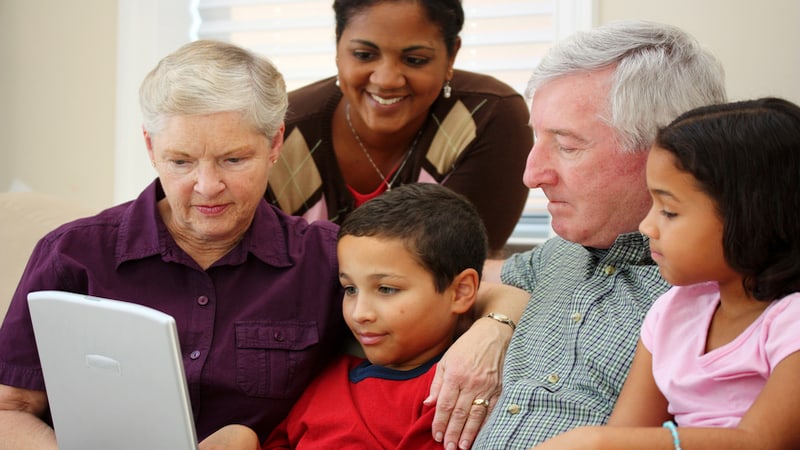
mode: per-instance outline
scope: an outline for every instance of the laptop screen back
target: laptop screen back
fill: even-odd
[[[58,291],[29,292],[28,300],[57,441],[61,450],[80,449],[151,449],[194,450],[198,448],[175,322],[171,316],[144,306],[126,302]]]

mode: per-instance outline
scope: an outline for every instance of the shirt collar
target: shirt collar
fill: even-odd
[[[443,354],[439,354],[430,360],[419,366],[413,369],[403,371],[377,365],[373,365],[369,360],[365,360],[355,367],[350,370],[349,375],[349,379],[351,383],[357,383],[368,378],[375,378],[399,381],[407,380],[415,378],[429,371],[433,365],[437,363]]]
[[[129,205],[120,222],[119,237],[115,251],[115,257],[117,266],[127,261],[145,258],[160,254],[164,260],[188,264],[191,259],[177,244],[162,219],[157,204],[165,196],[160,180],[156,179]],[[285,267],[293,265],[288,253],[285,225],[286,221],[281,221],[277,210],[262,199],[257,208],[253,222],[237,246],[213,265],[238,265],[244,263],[250,253],[267,264],[277,267]]]
[[[593,276],[597,270],[607,271],[611,270],[615,271],[619,268],[627,266],[647,266],[656,264],[651,257],[649,246],[649,238],[641,233],[637,231],[619,235],[611,247],[607,249],[600,249],[584,246],[584,249],[588,252],[586,260],[585,275],[587,279]]]
[[[649,245],[649,238],[641,233],[637,231],[635,232],[626,233],[618,236],[605,258],[605,262],[612,264],[643,265],[654,265],[655,263],[651,256]]]

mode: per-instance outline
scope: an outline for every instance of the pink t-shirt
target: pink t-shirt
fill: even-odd
[[[795,323],[800,315],[800,293],[795,293],[773,302],[745,331],[726,345],[705,353],[706,338],[711,319],[719,303],[718,283],[709,282],[683,287],[673,287],[656,301],[645,318],[641,334],[643,344],[652,353],[655,382],[668,401],[668,408],[679,426],[716,427],[735,427],[761,391],[775,366],[787,356],[800,349],[800,327]]]

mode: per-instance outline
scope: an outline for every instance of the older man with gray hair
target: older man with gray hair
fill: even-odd
[[[530,251],[487,264],[484,279],[497,279],[531,292],[531,298],[510,343],[503,372],[503,391],[474,446],[481,449],[527,448],[578,425],[606,423],[630,367],[641,323],[652,302],[668,288],[651,256],[647,238],[637,231],[651,204],[645,181],[645,161],[658,129],[683,112],[696,107],[726,101],[723,66],[691,36],[676,27],[644,21],[622,21],[579,33],[555,45],[535,70],[528,87],[535,142],[528,159],[523,181],[530,188],[541,188],[549,200],[548,208],[557,237]]]

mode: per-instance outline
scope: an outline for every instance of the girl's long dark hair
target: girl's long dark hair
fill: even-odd
[[[800,107],[785,100],[774,98],[762,99],[702,107],[683,114],[659,132],[655,145],[674,154],[679,168],[691,174],[698,182],[699,188],[714,200],[723,223],[723,247],[726,260],[732,269],[743,275],[745,288],[755,299],[771,301],[800,290]]]

